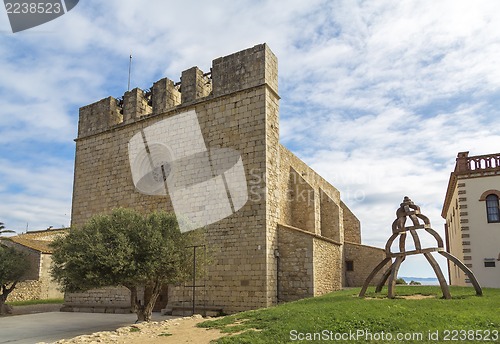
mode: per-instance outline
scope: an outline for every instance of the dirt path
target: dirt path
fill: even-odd
[[[115,331],[99,332],[89,335],[83,335],[70,339],[58,341],[54,344],[92,343],[113,343],[140,344],[149,343],[172,344],[192,343],[201,344],[208,344],[212,340],[220,338],[227,334],[222,334],[219,330],[199,328],[195,325],[206,320],[198,315],[194,316],[168,320],[160,322],[143,323],[120,328]]]
[[[219,330],[213,329],[196,328],[197,324],[206,320],[198,315],[194,316],[167,320],[159,322],[144,323],[120,328],[115,331],[98,332],[88,335],[84,335],[69,339],[61,340],[54,343],[58,344],[75,343],[113,343],[140,344],[149,343],[172,344],[194,343],[197,344],[209,344],[211,340],[220,338],[227,334],[222,334]],[[49,312],[56,312],[60,310],[62,304],[41,304],[39,305],[17,306],[13,307],[13,313],[8,316]]]

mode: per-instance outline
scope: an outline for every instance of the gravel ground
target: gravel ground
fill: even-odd
[[[96,332],[92,334],[79,336],[74,338],[57,341],[51,344],[89,344],[102,343],[125,344],[142,344],[146,343],[165,344],[179,344],[183,343],[200,344],[208,344],[212,341],[225,336],[219,330],[213,329],[198,328],[196,325],[201,322],[207,320],[198,315],[194,316],[168,320],[157,322],[143,323],[119,328],[114,331],[110,331]],[[49,344],[47,343],[37,343],[40,344]]]
[[[198,315],[194,316],[167,320],[158,322],[136,324],[116,329],[115,331],[105,331],[92,333],[58,341],[52,344],[92,344],[96,343],[137,344],[151,343],[166,344],[178,344],[182,343],[203,344],[208,344],[213,340],[217,339],[228,334],[222,334],[219,330],[213,329],[198,328],[196,325],[201,322],[207,320]],[[49,312],[58,312],[63,304],[40,304],[38,305],[15,306],[12,314],[3,317],[9,317],[19,315]],[[38,344],[48,344],[43,341]]]

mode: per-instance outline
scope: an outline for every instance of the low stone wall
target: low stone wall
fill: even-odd
[[[102,313],[129,313],[131,308],[131,295],[129,290],[124,287],[107,287],[109,288],[93,289],[83,293],[66,293],[64,299],[64,305],[61,311],[75,312]]]
[[[16,287],[8,297],[7,302],[35,300],[43,299],[42,294],[42,282],[35,280],[27,280],[17,283]]]
[[[350,261],[354,270],[345,272],[345,287],[358,287],[363,285],[367,277],[378,264],[386,257],[384,249],[353,243],[345,242],[344,247],[344,252],[345,262]],[[383,272],[390,266],[386,265],[375,277],[372,281],[371,285],[377,284],[382,276]]]
[[[26,280],[18,283],[16,287],[12,293],[8,297],[9,302],[17,301],[36,300],[54,299],[63,298],[64,294],[58,290],[58,284],[52,281],[30,280]]]
[[[313,236],[309,235],[303,231],[295,230],[287,226],[278,225],[278,243],[279,259],[278,276],[279,282],[278,297],[280,302],[287,302],[314,296],[313,257]]]
[[[316,296],[336,290],[339,290],[342,286],[342,245],[331,240],[297,228],[278,224],[279,277],[279,301],[284,302],[292,301],[308,297]]]

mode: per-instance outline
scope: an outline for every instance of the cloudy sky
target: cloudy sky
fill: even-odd
[[[85,0],[63,17],[32,29],[12,34],[5,9],[0,9],[0,221],[18,232],[68,225],[70,220],[74,154],[79,107],[111,95],[119,98],[126,89],[129,55],[133,55],[132,87],[149,88],[153,82],[165,76],[179,81],[181,71],[196,65],[207,72],[214,58],[267,42],[279,60],[281,142],[340,190],[344,200],[361,220],[363,243],[382,247],[388,238],[395,211],[405,194],[410,196],[431,219],[435,229],[443,234],[443,221],[440,216],[449,174],[453,169],[457,151],[468,151],[474,155],[500,152],[499,112],[500,104],[500,1],[421,1],[243,0],[183,1]],[[402,265],[401,275],[431,277],[432,271],[423,260],[411,259]]]

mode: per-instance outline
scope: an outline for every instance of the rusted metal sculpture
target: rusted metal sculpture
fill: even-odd
[[[402,202],[396,212],[396,219],[392,225],[392,236],[389,238],[385,247],[386,258],[377,265],[367,278],[358,296],[363,297],[365,294],[369,284],[375,276],[387,263],[391,262],[391,266],[386,270],[376,287],[376,292],[380,292],[388,278],[388,298],[395,298],[395,285],[399,268],[402,262],[410,255],[423,254],[433,269],[439,281],[442,292],[445,299],[451,299],[449,288],[442,272],[438,264],[431,253],[436,252],[442,255],[455,264],[466,274],[474,287],[477,295],[482,295],[482,290],[472,271],[457,258],[451,254],[445,251],[443,241],[439,234],[431,228],[430,219],[420,212],[420,207],[412,202],[410,198],[404,197],[403,204]],[[417,230],[423,229],[433,236],[437,242],[437,247],[428,248],[422,249]],[[406,251],[406,242],[407,232],[410,232],[414,242],[415,250]],[[391,246],[399,235],[399,252],[391,252]],[[412,226],[406,226],[407,218],[412,222]]]

